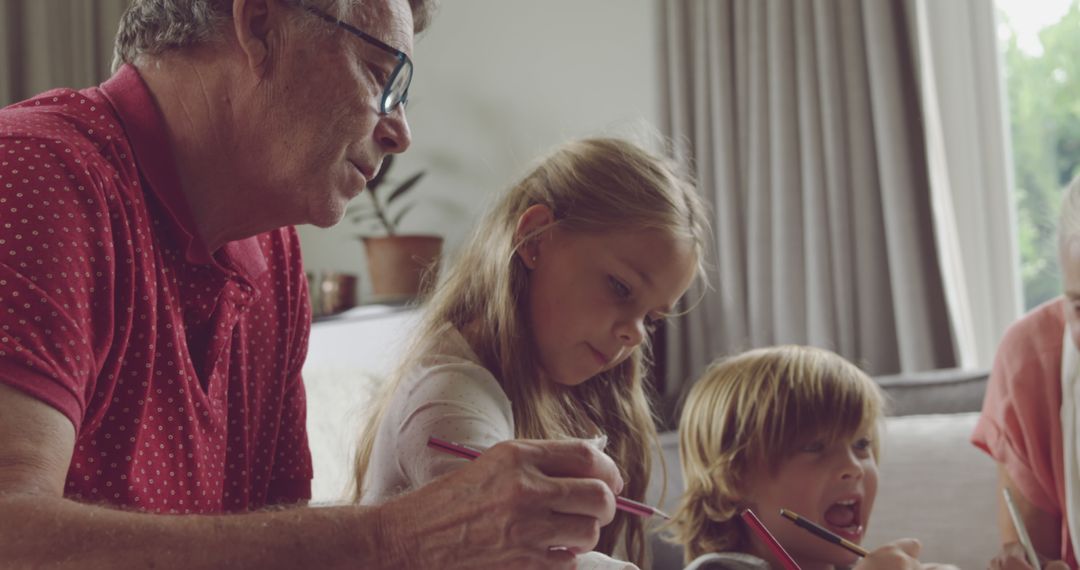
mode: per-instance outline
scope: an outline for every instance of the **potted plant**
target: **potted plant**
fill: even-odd
[[[416,203],[403,204],[400,200],[407,195],[425,175],[426,171],[420,171],[390,186],[388,175],[396,155],[387,155],[378,173],[367,184],[366,198],[349,208],[346,214],[352,223],[366,226],[363,232],[358,236],[364,244],[374,299],[380,302],[401,302],[416,298],[421,292],[426,272],[430,271],[431,283],[436,279],[443,237],[433,235],[401,234],[399,229],[402,219]]]

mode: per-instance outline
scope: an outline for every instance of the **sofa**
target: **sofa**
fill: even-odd
[[[953,563],[961,568],[984,568],[999,546],[996,525],[996,471],[993,461],[968,443],[985,388],[986,372],[951,370],[877,378],[890,398],[891,415],[885,422],[879,491],[864,545],[872,547],[903,536],[920,538],[925,549],[921,560]],[[352,456],[364,409],[368,406],[406,343],[408,329],[416,323],[416,312],[398,307],[364,307],[339,318],[316,323],[304,372],[309,404],[308,427],[314,463],[313,500],[316,504],[331,504],[349,499]],[[658,467],[650,484],[648,500],[670,512],[683,488],[678,459],[678,434],[671,432],[661,434],[661,450],[668,469],[666,484]],[[650,541],[654,570],[682,569],[682,550],[653,534]]]

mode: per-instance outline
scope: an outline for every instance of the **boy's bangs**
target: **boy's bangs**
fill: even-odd
[[[774,370],[775,409],[784,411],[767,419],[768,426],[762,432],[767,439],[763,459],[775,470],[786,457],[812,443],[821,443],[827,446],[852,440],[863,432],[869,435],[875,456],[877,456],[877,424],[883,412],[883,403],[874,382],[852,364],[841,362],[837,366],[827,362],[808,363],[815,356],[803,354],[803,358],[798,358]]]
[[[787,416],[795,419],[788,429],[795,430],[785,439],[793,447],[800,448],[812,442],[819,442],[829,445],[851,440],[865,431],[872,431],[880,413],[876,395],[868,389],[865,383],[856,378],[823,382],[816,386],[798,386],[808,393],[794,397],[790,402]]]

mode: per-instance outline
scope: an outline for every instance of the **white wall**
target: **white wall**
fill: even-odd
[[[429,172],[411,195],[418,205],[403,221],[403,231],[437,233],[446,237],[448,250],[454,251],[491,196],[521,176],[534,158],[565,139],[598,134],[618,134],[647,127],[658,131],[661,113],[658,0],[445,0],[432,26],[416,43],[414,57],[416,67],[408,114],[414,137],[413,147],[396,161],[392,178],[400,179],[422,168]],[[299,228],[307,270],[336,270],[364,274],[362,247],[353,237],[357,229],[344,222],[329,231],[308,226]],[[364,275],[361,289],[368,286]]]

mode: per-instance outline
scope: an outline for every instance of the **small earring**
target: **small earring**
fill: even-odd
[[[537,255],[536,257],[535,255],[531,257],[531,261],[533,262],[536,262],[537,260]]]

